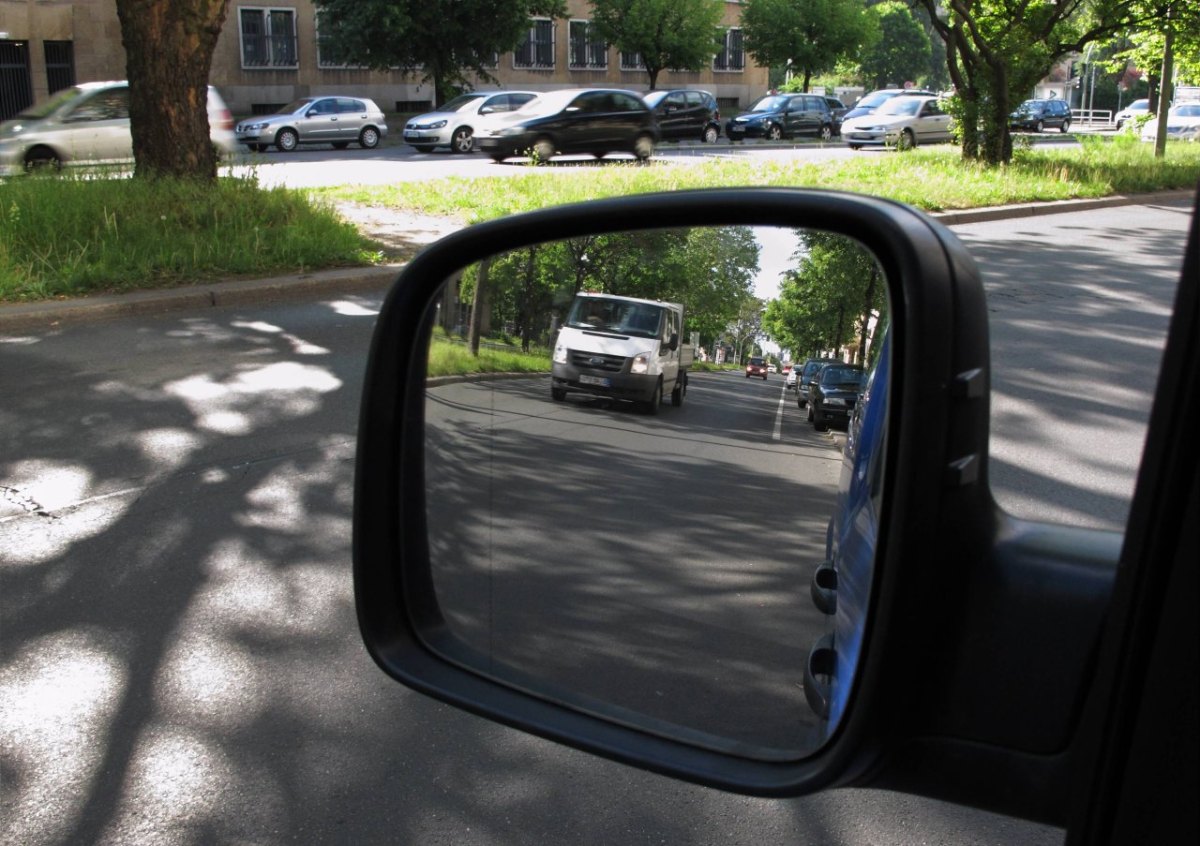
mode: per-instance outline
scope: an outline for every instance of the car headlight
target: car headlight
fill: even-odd
[[[265,122],[258,123],[244,124],[242,129],[249,131],[262,130],[268,128],[270,124]]]
[[[419,126],[418,128],[433,129],[438,129],[442,128],[446,126],[448,121],[446,120],[440,120],[427,124],[423,126]]]
[[[643,374],[648,373],[650,356],[650,352],[645,352],[634,356],[630,370],[631,374]]]
[[[846,405],[846,401],[841,398],[832,397],[824,400],[824,403],[829,406],[843,407]]]
[[[552,359],[554,363],[563,364],[567,363],[567,348],[562,345],[557,345],[555,348]]]

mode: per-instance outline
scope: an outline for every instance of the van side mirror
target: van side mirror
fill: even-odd
[[[373,337],[361,407],[354,507],[354,585],[360,630],[373,660],[395,680],[476,714],[613,759],[703,784],[758,795],[801,795],[832,785],[878,785],[1005,809],[1054,808],[1066,789],[1073,716],[1085,690],[1117,548],[1106,542],[1068,543],[998,513],[987,484],[989,350],[983,285],[972,261],[952,232],[902,203],[835,192],[764,188],[687,191],[604,200],[507,217],[447,236],[410,262],[386,298]],[[572,297],[622,280],[618,294],[647,306],[679,303],[686,337],[694,321],[718,343],[758,273],[805,274],[815,254],[820,268],[843,267],[845,286],[877,284],[878,300],[850,287],[867,343],[861,355],[882,363],[840,455],[820,440],[801,450],[777,442],[753,417],[767,387],[732,372],[695,372],[671,386],[656,382],[641,334],[573,317]],[[521,338],[501,374],[456,370],[466,348],[450,329],[478,297]],[[730,303],[691,301],[688,279],[707,277],[686,265],[688,255],[724,255]],[[780,510],[807,515],[806,531],[753,520]],[[791,244],[783,267],[761,266],[768,238]],[[1030,609],[1030,583],[1056,582]],[[648,419],[668,392],[676,406]]]

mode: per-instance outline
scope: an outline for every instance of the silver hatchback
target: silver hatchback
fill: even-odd
[[[461,95],[446,103],[437,110],[411,118],[406,122],[403,132],[403,140],[420,152],[428,152],[436,147],[447,146],[455,153],[470,153],[474,147],[474,134],[481,121],[486,121],[490,116],[511,113],[537,97],[537,93],[530,91],[481,91]]]
[[[337,149],[343,149],[353,142],[366,149],[376,148],[387,134],[387,126],[384,113],[371,99],[338,95],[299,98],[271,115],[253,117],[238,123],[235,129],[237,141],[248,146],[253,152],[264,152],[273,145],[283,152],[291,152],[303,144],[330,144]]]
[[[127,81],[85,82],[60,90],[44,102],[26,109],[11,119],[0,124],[0,175],[11,175],[42,167],[56,168],[70,164],[117,163],[131,161],[133,157],[129,112],[129,90]],[[216,89],[210,86],[207,95],[207,110],[211,141],[223,154],[236,150],[232,116]]]

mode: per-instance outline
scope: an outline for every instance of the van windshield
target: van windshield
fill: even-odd
[[[659,337],[663,308],[654,304],[599,297],[579,297],[574,302],[567,319],[567,325],[573,328],[616,334],[650,338]]]

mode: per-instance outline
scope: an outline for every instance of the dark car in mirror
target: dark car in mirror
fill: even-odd
[[[847,426],[865,381],[865,373],[862,367],[836,362],[824,365],[814,379],[810,381],[807,390],[808,420],[817,431],[827,431],[832,425]]]

